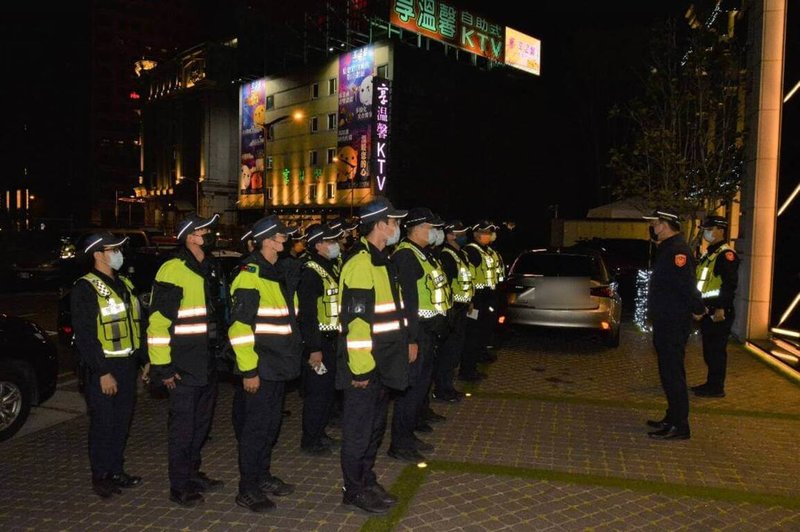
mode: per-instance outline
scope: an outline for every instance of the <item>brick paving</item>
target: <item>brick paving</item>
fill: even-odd
[[[312,458],[298,452],[300,400],[295,392],[286,397],[292,415],[285,420],[273,461],[273,473],[299,486],[294,496],[275,499],[279,508],[265,517],[252,514],[234,504],[238,473],[235,442],[230,422],[231,387],[222,383],[212,438],[206,445],[204,471],[227,482],[222,492],[209,494],[200,509],[183,509],[169,502],[166,468],[166,401],[142,394],[137,408],[128,447],[126,469],[145,478],[144,485],[105,502],[90,492],[85,416],[0,444],[0,530],[176,530],[346,530],[395,528],[402,530],[670,530],[675,529],[720,530],[800,530],[800,464],[796,441],[800,430],[800,389],[735,345],[731,347],[730,373],[726,399],[692,399],[692,440],[680,442],[655,442],[646,438],[644,420],[662,415],[664,406],[649,337],[626,327],[621,349],[607,349],[591,339],[554,334],[514,335],[498,351],[501,360],[489,367],[490,378],[474,388],[475,394],[458,405],[433,405],[449,419],[423,438],[437,445],[417,484],[405,482],[404,464],[385,457],[386,440],[376,468],[383,484],[405,495],[399,511],[382,521],[341,507],[339,456]],[[693,338],[687,359],[690,383],[700,383],[705,373],[697,338]]]

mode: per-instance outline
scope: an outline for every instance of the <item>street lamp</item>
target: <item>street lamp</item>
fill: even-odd
[[[264,171],[262,175],[262,189],[263,207],[264,215],[267,215],[268,208],[267,199],[267,182],[266,175],[267,149],[266,151],[267,140],[271,140],[269,132],[273,126],[280,122],[290,119],[296,122],[300,122],[304,117],[303,112],[298,110],[289,115],[283,115],[271,121],[260,124],[256,124],[262,129],[263,133],[264,165]]]
[[[199,217],[200,213],[199,208],[200,207],[199,202],[199,188],[200,184],[203,180],[202,178],[198,179],[191,178],[184,176],[179,176],[177,182],[181,183],[184,181],[190,181],[195,183],[196,193],[196,213]]]

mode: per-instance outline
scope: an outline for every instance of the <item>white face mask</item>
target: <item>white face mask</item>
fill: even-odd
[[[427,241],[428,245],[432,246],[435,245],[437,237],[436,233],[436,229],[432,227],[430,227],[428,231]]]
[[[395,226],[394,231],[387,241],[387,245],[392,246],[390,245],[394,245],[398,243],[400,238],[400,230],[399,226]]]
[[[713,230],[705,230],[703,233],[703,239],[707,242],[713,242],[714,238]]]
[[[333,260],[339,257],[340,253],[340,247],[338,243],[333,243],[328,245],[326,256],[329,260]]]
[[[108,263],[111,268],[115,271],[118,271],[122,267],[124,260],[124,256],[118,249],[112,252],[110,260]]]
[[[438,228],[435,230],[436,236],[436,240],[434,244],[434,246],[440,246],[444,243],[445,235],[443,230]]]

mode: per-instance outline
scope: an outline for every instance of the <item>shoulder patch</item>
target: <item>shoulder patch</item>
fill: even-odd
[[[254,265],[250,264],[244,264],[240,266],[239,270],[241,271],[245,271],[251,273],[256,273],[258,268]]]
[[[680,268],[685,266],[687,262],[687,255],[685,254],[676,254],[674,257],[674,262],[676,266]]]
[[[736,256],[735,252],[731,251],[726,251],[725,253],[725,257],[727,260],[732,262],[735,261],[736,257]]]

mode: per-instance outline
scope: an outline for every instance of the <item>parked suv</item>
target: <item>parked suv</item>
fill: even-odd
[[[41,328],[33,322],[5,314],[0,314],[0,441],[6,440],[15,434],[26,421],[32,405],[38,405],[49,399],[55,393],[58,370],[58,364],[56,348]]]
[[[615,281],[611,277],[601,254],[596,251],[581,247],[525,251],[517,257],[510,269],[508,279],[500,284],[499,291],[501,301],[499,319],[503,325],[515,325],[587,329],[597,331],[608,346],[617,347],[620,341],[621,301]]]

